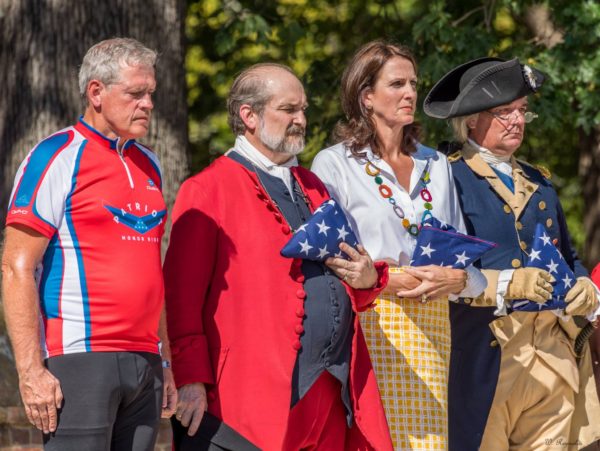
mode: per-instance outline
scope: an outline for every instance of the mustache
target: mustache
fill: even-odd
[[[306,131],[304,127],[296,125],[293,125],[286,130],[285,134],[286,138],[288,136],[293,136],[297,135],[301,136],[305,136],[305,131]]]

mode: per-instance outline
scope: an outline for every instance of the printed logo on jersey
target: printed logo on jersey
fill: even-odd
[[[148,179],[147,183],[149,184],[146,187],[147,190],[155,191],[159,191],[158,187],[156,185],[152,179]]]
[[[112,214],[115,222],[130,228],[141,234],[144,234],[161,224],[168,210],[151,210],[147,215],[139,216],[123,208],[116,208],[105,204],[105,208]],[[149,210],[148,206],[142,207],[139,203],[135,203],[133,206],[136,211],[144,212]],[[132,211],[132,205],[128,203],[128,209]]]

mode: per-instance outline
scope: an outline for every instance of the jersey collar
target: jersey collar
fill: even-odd
[[[111,139],[106,136],[97,130],[89,124],[83,120],[83,116],[80,116],[78,123],[74,127],[87,138],[96,142],[113,150],[117,150],[119,138]],[[135,143],[135,139],[129,139],[131,140],[126,140],[124,146],[123,144],[122,150],[126,150]]]

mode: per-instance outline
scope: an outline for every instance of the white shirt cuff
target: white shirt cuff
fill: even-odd
[[[507,315],[507,308],[508,304],[505,300],[504,297],[507,291],[508,285],[512,278],[515,270],[513,269],[500,271],[497,284],[496,301],[497,306],[495,312],[494,310],[494,315],[499,316],[503,316]]]
[[[600,303],[598,307],[598,308],[593,312],[587,315],[586,319],[591,322],[595,321],[599,316],[600,318]],[[597,299],[599,299],[600,301],[600,291],[598,287],[593,282],[590,278],[586,277],[582,277],[580,278],[585,278],[589,280],[593,285],[595,288]]]

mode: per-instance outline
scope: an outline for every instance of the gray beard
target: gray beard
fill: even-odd
[[[284,136],[279,139],[276,137],[265,133],[264,128],[262,126],[258,137],[264,145],[272,151],[277,153],[293,155],[294,156],[299,154],[304,150],[305,142],[304,135],[299,136],[302,139],[287,140],[292,136],[296,137],[299,135],[295,132],[299,131],[297,127],[289,129]]]

